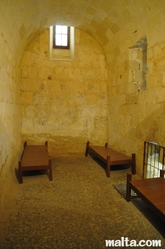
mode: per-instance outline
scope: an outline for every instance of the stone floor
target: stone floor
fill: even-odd
[[[129,240],[147,240],[160,239],[162,244],[161,248],[165,248],[165,241],[163,233],[165,225],[161,220],[157,219],[160,224],[160,228],[155,225],[143,214],[149,212],[151,217],[155,215],[144,205],[142,210],[132,202],[127,203],[125,199],[117,192],[113,185],[117,183],[126,182],[126,173],[131,169],[112,170],[110,179],[105,176],[104,165],[90,157],[76,156],[78,157],[62,157],[53,159],[53,181],[50,182],[46,174],[26,176],[23,179],[23,184],[13,183],[13,189],[7,198],[5,210],[0,222],[1,231],[0,244],[0,249],[66,249],[99,249],[106,248],[105,243],[106,239],[113,240],[121,239],[121,237],[128,237]],[[126,247],[117,247],[121,249]]]

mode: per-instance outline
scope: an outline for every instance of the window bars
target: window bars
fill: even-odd
[[[165,159],[165,147],[161,146],[155,142],[146,142],[145,140],[144,145],[143,163],[143,178],[153,178],[160,177],[160,170],[164,170],[165,169],[164,165]]]

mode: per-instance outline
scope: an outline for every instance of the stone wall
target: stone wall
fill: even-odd
[[[21,117],[20,94],[21,71],[16,59],[13,56],[13,52],[8,41],[7,41],[2,33],[0,33],[0,48],[1,46],[0,55],[0,213],[4,203],[7,192],[11,189],[11,186],[16,179],[15,174],[15,169],[18,165],[18,160],[20,156],[21,136],[20,137],[21,125]]]
[[[22,84],[21,88],[22,110],[22,140],[26,140],[30,143],[42,143],[47,139],[49,143],[49,150],[51,155],[55,155],[73,153],[84,153],[86,141],[89,140],[94,143],[103,144],[107,141],[107,74],[105,57],[102,50],[96,41],[85,32],[75,29],[75,38],[74,59],[70,61],[66,60],[50,60],[49,51],[49,29],[46,29],[31,42],[24,54],[22,62]]]
[[[143,161],[143,145],[144,141],[154,141],[165,146],[164,133],[165,135],[165,117],[164,113],[165,109],[165,59],[164,55],[165,49],[165,41],[164,37],[165,23],[164,5],[159,2],[151,1],[149,6],[142,10],[142,5],[135,1],[135,7],[132,6],[132,10],[139,9],[139,15],[133,15],[129,22],[115,35],[110,44],[105,47],[107,59],[108,77],[108,112],[109,110],[108,131],[109,143],[112,147],[129,155],[133,152],[135,152],[137,156],[137,172],[140,176],[142,175]],[[138,69],[133,61],[130,61],[130,48],[135,45],[137,46],[138,42],[145,36],[147,44],[146,56],[146,67],[144,71],[146,72],[146,77],[145,87],[140,88],[136,81],[130,80],[130,72],[133,67],[137,74],[138,73]]]

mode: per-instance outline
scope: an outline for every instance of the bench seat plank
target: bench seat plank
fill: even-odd
[[[24,149],[21,161],[19,161],[19,170],[18,168],[19,176],[19,182],[22,183],[23,181],[22,176],[24,171],[39,170],[45,170],[49,171],[49,179],[52,180],[52,165],[51,160],[49,157],[49,155],[47,147],[47,143],[46,141],[45,145],[27,145],[27,143],[25,141],[24,148]]]
[[[132,176],[129,172],[127,175],[127,181],[126,200],[129,201],[130,201],[131,197],[131,190],[133,190],[138,196],[139,197],[146,202],[146,203],[159,217],[165,221],[165,178],[161,177],[157,178],[141,179],[137,180],[132,180]]]
[[[90,141],[87,141],[85,154],[87,157],[88,153],[92,153],[93,154],[105,163],[106,163],[107,167],[106,168],[106,173],[107,177],[110,177],[110,167],[114,165],[118,165],[131,164],[132,166],[132,173],[135,174],[135,154],[132,154],[132,157],[129,157],[112,149],[108,147],[107,143],[106,142],[105,146],[90,145],[89,142]]]

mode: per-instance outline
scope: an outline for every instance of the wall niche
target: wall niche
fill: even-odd
[[[147,85],[146,81],[147,63],[147,41],[146,36],[145,36],[141,38],[136,44],[129,48],[129,82],[137,86],[137,91],[139,91],[139,92],[146,89]]]

